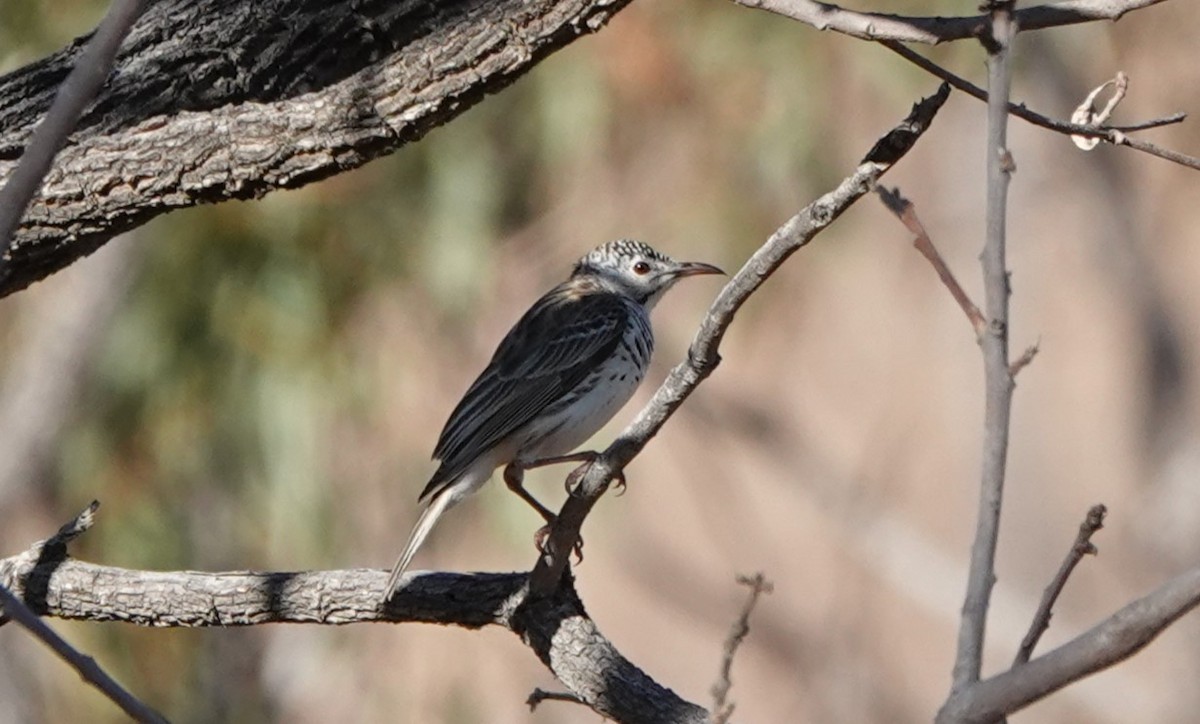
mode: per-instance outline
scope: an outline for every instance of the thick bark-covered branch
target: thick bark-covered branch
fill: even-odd
[[[114,0],[104,18],[74,64],[70,73],[57,90],[53,101],[31,136],[18,163],[0,190],[0,249],[8,248],[10,240],[28,205],[40,186],[56,155],[76,126],[80,117],[91,104],[111,73],[116,56],[130,29],[144,10],[147,0]],[[8,256],[0,253],[0,276]]]
[[[85,255],[112,237],[168,211],[207,202],[260,197],[273,189],[297,187],[360,165],[417,138],[517,79],[549,54],[603,25],[630,0],[375,0],[333,2],[313,0],[159,0],[137,21],[117,59],[114,73],[58,157],[8,249],[10,260],[0,278],[0,297],[16,291]],[[0,182],[9,176],[56,90],[82,52],[83,38],[56,54],[0,78]]]
[[[601,715],[620,722],[700,724],[707,721],[707,712],[658,684],[629,661],[601,634],[576,595],[570,575],[563,578],[563,585],[550,596],[530,597],[525,573],[408,573],[405,584],[389,602],[382,604],[386,572],[373,569],[270,573],[250,572],[141,571],[86,563],[66,558],[66,542],[88,527],[92,508],[85,523],[65,526],[59,534],[18,555],[0,560],[0,582],[39,614],[88,621],[119,621],[153,627],[247,626],[269,623],[302,623],[336,625],[367,622],[418,622],[478,628],[491,625],[504,627],[517,635],[572,693]]]

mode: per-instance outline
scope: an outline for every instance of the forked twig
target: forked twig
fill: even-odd
[[[738,576],[737,582],[750,588],[750,592],[738,618],[734,622],[725,643],[718,679],[712,688],[714,703],[711,712],[711,724],[726,724],[733,713],[734,704],[727,702],[728,694],[732,686],[731,671],[736,652],[749,632],[749,618],[762,594],[770,594],[773,590],[773,584],[766,580],[761,571],[753,576]]]
[[[1042,634],[1048,629],[1052,615],[1052,609],[1074,568],[1087,555],[1096,555],[1098,551],[1089,539],[1102,528],[1107,511],[1103,504],[1098,504],[1090,508],[1085,519],[1081,524],[1073,544],[1055,576],[1045,590],[1030,627],[1023,639],[1013,662],[1014,667],[1027,663]]]
[[[1193,169],[1200,170],[1200,159],[1163,148],[1152,143],[1130,138],[1127,133],[1179,123],[1186,119],[1186,114],[1177,113],[1135,124],[1123,126],[1094,126],[1063,122],[1035,112],[1022,105],[1009,102],[1007,106],[1008,113],[1037,126],[1066,135],[1101,139],[1113,145],[1123,145]],[[987,102],[988,92],[940,66],[898,42],[891,40],[879,40],[880,44],[971,97]]]

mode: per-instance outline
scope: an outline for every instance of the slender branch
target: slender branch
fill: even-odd
[[[895,214],[914,236],[913,246],[930,262],[942,283],[946,286],[970,322],[978,339],[984,333],[987,324],[983,315],[961,286],[930,239],[911,202],[901,196],[898,188],[891,191],[881,185],[875,188],[884,205]]]
[[[1107,511],[1103,503],[1091,507],[1086,517],[1079,527],[1075,541],[1051,583],[1047,586],[1029,629],[1022,641],[1013,663],[1014,668],[1028,662],[1041,636],[1049,627],[1053,607],[1073,570],[1085,555],[1096,555],[1097,550],[1090,540],[1093,535],[1102,528]]]
[[[10,592],[7,587],[0,585],[0,605],[3,609],[5,619],[15,621],[41,641],[78,672],[81,677],[100,691],[136,721],[153,724],[159,724],[167,721],[163,716],[142,702],[113,679],[93,658],[78,651],[42,621],[21,601]]]
[[[1065,644],[1025,664],[980,682],[951,696],[936,717],[938,724],[990,722],[1020,709],[1091,674],[1123,661],[1141,650],[1173,623],[1200,604],[1200,568],[1195,568],[1168,581],[1152,593],[1127,605],[1091,629]]]
[[[75,126],[86,107],[93,101],[111,71],[117,51],[133,24],[146,7],[146,0],[113,0],[107,13],[68,76],[60,87],[45,117],[37,127],[19,162],[0,191],[0,279],[9,256],[9,242],[27,207],[40,186],[56,155]]]
[[[1155,144],[1140,139],[1132,138],[1121,132],[1113,131],[1107,139],[1111,137],[1111,143],[1124,146],[1160,157],[1173,162],[1193,169],[1200,170],[1200,158],[1165,149]]]
[[[987,197],[986,241],[981,256],[984,281],[987,328],[980,341],[984,360],[986,394],[981,482],[976,535],[971,551],[971,561],[954,668],[952,693],[960,691],[979,680],[990,595],[995,581],[994,567],[1005,476],[1013,381],[1009,371],[1008,344],[1008,323],[1009,289],[1006,262],[1006,221],[1007,189],[1014,165],[1006,140],[1010,78],[1010,49],[1016,30],[1013,16],[1014,0],[1005,0],[991,4],[992,28],[981,40],[988,51],[989,94],[986,157],[988,186]]]
[[[752,577],[738,575],[737,582],[750,588],[750,592],[740,613],[733,625],[724,646],[718,679],[712,688],[714,702],[711,712],[711,724],[727,724],[734,710],[734,705],[727,702],[728,694],[732,687],[731,671],[736,652],[749,632],[749,618],[762,594],[773,592],[773,586],[760,571]]]
[[[1186,114],[1178,113],[1130,125],[1120,126],[1092,126],[1060,121],[1032,111],[1022,104],[1008,103],[1007,107],[1010,114],[1037,126],[1067,135],[1097,138],[1113,145],[1123,145],[1193,169],[1200,170],[1200,159],[1163,148],[1154,144],[1129,137],[1127,133],[1179,123],[1186,119]],[[974,98],[988,102],[987,91],[952,73],[912,50],[895,41],[883,40],[881,44],[912,63]]]
[[[739,5],[761,9],[797,20],[820,30],[830,30],[866,40],[889,40],[933,44],[975,37],[988,23],[988,15],[961,17],[915,17],[847,10],[836,5],[815,0],[733,0]],[[1065,0],[1022,9],[1015,13],[1020,30],[1035,30],[1101,20],[1116,21],[1128,12],[1160,3],[1165,0]]]
[[[804,246],[875,185],[879,178],[917,142],[949,95],[949,86],[943,84],[937,93],[915,104],[909,116],[876,143],[859,167],[834,190],[825,194],[783,224],[751,257],[730,280],[711,305],[689,349],[687,360],[675,367],[647,405],[614,442],[593,461],[559,513],[545,547],[529,577],[533,595],[552,592],[567,565],[567,554],[577,541],[583,521],[611,481],[636,456],[691,393],[718,366],[720,342],[740,307],[794,252]]]

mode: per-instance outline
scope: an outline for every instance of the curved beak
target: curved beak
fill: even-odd
[[[674,276],[679,277],[683,277],[712,274],[726,274],[723,270],[713,265],[700,262],[680,262],[674,272]]]

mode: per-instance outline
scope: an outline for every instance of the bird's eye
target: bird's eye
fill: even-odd
[[[643,261],[639,261],[634,264],[633,269],[634,272],[639,275],[643,275],[647,274],[650,270],[650,266],[647,262]]]

